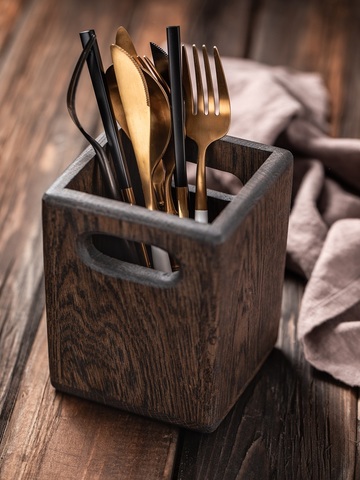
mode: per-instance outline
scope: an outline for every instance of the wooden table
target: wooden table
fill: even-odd
[[[300,280],[287,274],[284,289],[282,318],[277,345],[259,373],[225,420],[213,434],[194,433],[55,392],[49,382],[43,284],[41,213],[41,195],[59,174],[85,148],[85,143],[68,116],[65,99],[69,78],[80,49],[78,32],[91,27],[97,31],[104,62],[110,64],[109,48],[117,27],[124,24],[140,52],[149,53],[148,41],[164,42],[166,25],[181,24],[183,41],[218,46],[222,54],[250,58],[270,64],[281,64],[322,74],[331,94],[332,134],[339,136],[360,137],[360,56],[357,52],[360,41],[360,4],[354,0],[302,0],[233,0],[221,1],[182,0],[173,4],[167,0],[106,0],[101,2],[93,0],[2,0],[0,22],[1,187],[0,224],[0,474],[1,480],[36,479],[211,479],[360,479],[358,408],[358,392],[311,368],[305,360],[297,338],[297,316],[304,286]],[[95,103],[89,101],[90,85],[84,78],[78,100],[79,114],[92,133],[101,133]]]

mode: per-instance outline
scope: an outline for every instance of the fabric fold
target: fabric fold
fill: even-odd
[[[298,330],[300,338],[303,339],[306,358],[317,368],[325,371],[352,386],[360,384],[360,355],[359,351],[360,329],[360,263],[359,259],[360,233],[360,219],[346,219],[335,222],[329,231],[323,248],[306,287],[299,319],[299,325]]]
[[[300,72],[284,67],[263,65],[247,59],[222,58],[229,89],[232,109],[232,121],[229,134],[252,141],[287,147],[294,155],[293,203],[289,221],[287,252],[287,268],[303,276],[307,281],[298,322],[299,340],[303,342],[306,359],[315,367],[350,385],[360,386],[360,285],[360,140],[353,138],[334,138],[329,136],[329,104],[328,93],[320,76],[315,73]],[[217,176],[213,183],[227,183]]]

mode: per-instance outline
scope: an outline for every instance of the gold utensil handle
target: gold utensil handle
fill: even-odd
[[[188,187],[186,186],[184,187],[176,187],[177,200],[178,204],[178,214],[180,218],[188,218],[189,216],[188,203]]]

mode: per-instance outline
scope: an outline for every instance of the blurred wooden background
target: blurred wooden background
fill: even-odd
[[[360,137],[360,56],[357,52],[360,41],[360,3],[354,0],[183,0],[172,3],[166,0],[0,0],[0,394],[0,476],[1,480],[36,479],[155,479],[166,478],[189,479],[360,479],[359,453],[358,390],[349,388],[314,370],[306,363],[296,337],[296,321],[304,284],[287,275],[284,291],[283,313],[278,345],[252,384],[219,429],[211,435],[200,435],[56,393],[49,383],[48,375],[42,262],[41,197],[56,177],[87,146],[68,116],[65,99],[69,78],[80,51],[79,32],[91,28],[96,30],[105,67],[110,63],[109,46],[119,25],[126,26],[140,54],[149,54],[149,40],[160,44],[165,41],[165,27],[180,24],[183,42],[218,46],[222,56],[246,57],[273,65],[287,65],[301,70],[321,72],[330,93],[332,135]],[[88,80],[84,74],[77,102],[79,116],[93,133],[100,133],[101,127]]]

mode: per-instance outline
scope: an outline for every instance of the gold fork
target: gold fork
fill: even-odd
[[[194,44],[192,48],[196,83],[196,98],[193,93],[189,63],[185,47],[183,45],[183,81],[185,104],[186,118],[185,123],[187,136],[194,140],[198,147],[196,181],[195,208],[195,220],[204,223],[208,223],[206,180],[206,152],[209,145],[222,137],[229,131],[231,112],[229,94],[223,69],[218,49],[214,46],[214,59],[216,76],[217,96],[215,96],[209,58],[205,45],[202,46],[207,94],[205,99],[204,87],[197,48]]]

